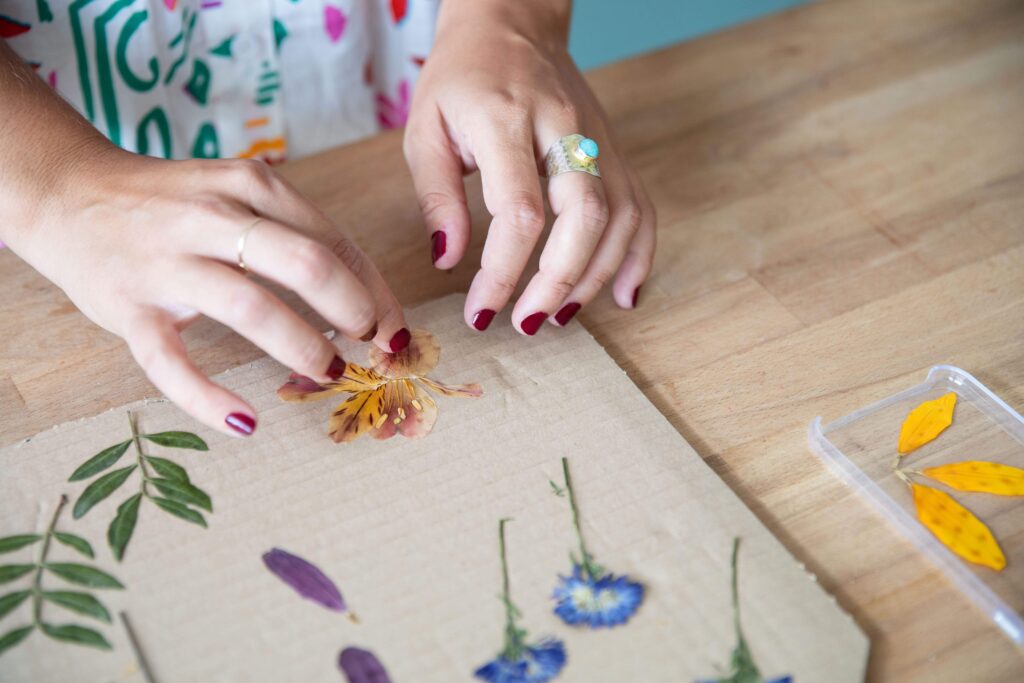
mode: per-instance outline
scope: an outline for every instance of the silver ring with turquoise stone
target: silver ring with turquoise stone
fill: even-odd
[[[596,162],[599,152],[598,144],[592,139],[579,134],[571,134],[562,137],[551,146],[546,155],[545,160],[546,176],[553,177],[561,173],[572,172],[584,172],[600,178],[601,175]]]

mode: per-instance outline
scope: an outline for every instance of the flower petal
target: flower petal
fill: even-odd
[[[963,461],[923,469],[921,473],[954,489],[967,492],[980,492],[1008,496],[1024,496],[1024,470],[999,463],[983,461]]]
[[[389,416],[384,402],[387,383],[372,390],[354,393],[336,407],[328,422],[328,435],[337,443],[345,443],[353,441],[361,435],[379,427]]]
[[[912,483],[914,501],[918,518],[947,548],[969,562],[983,565],[999,571],[1005,567],[1006,559],[997,541],[987,526],[971,512],[946,493],[930,487]]]
[[[428,330],[419,329],[412,331],[410,342],[404,350],[397,353],[387,353],[372,345],[369,351],[369,359],[374,371],[390,378],[398,378],[419,377],[434,369],[437,365],[440,353],[440,346],[435,337]]]
[[[321,399],[334,394],[343,392],[352,393],[370,390],[378,387],[388,380],[373,371],[352,363],[346,363],[344,372],[338,380],[321,384],[310,378],[297,373],[292,373],[284,385],[279,388],[277,392],[280,399],[289,402],[307,402]]]
[[[334,611],[345,612],[347,607],[337,586],[317,567],[304,559],[280,549],[274,548],[262,556],[263,562],[269,570],[303,597]]]
[[[484,394],[479,384],[446,385],[424,376],[420,376],[418,380],[434,391],[442,395],[452,397],[478,398]]]
[[[392,683],[384,667],[373,653],[367,650],[355,647],[347,647],[341,651],[338,661],[339,667],[345,675],[349,683]]]
[[[904,455],[928,443],[933,440],[952,423],[953,411],[958,397],[953,391],[936,399],[922,403],[909,413],[902,425],[898,443],[898,452]]]
[[[390,381],[384,388],[384,409],[387,416],[371,434],[378,439],[387,439],[399,433],[408,438],[420,438],[427,435],[432,430],[437,418],[438,410],[435,402],[431,399],[410,380],[404,379]]]

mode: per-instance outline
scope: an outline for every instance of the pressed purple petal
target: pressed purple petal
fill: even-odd
[[[318,603],[329,609],[340,612],[345,612],[347,607],[338,588],[321,570],[311,563],[284,550],[275,548],[261,556],[268,569],[303,597]]]
[[[338,663],[340,668],[345,675],[349,683],[392,683],[383,666],[372,652],[356,647],[347,647],[340,652]]]

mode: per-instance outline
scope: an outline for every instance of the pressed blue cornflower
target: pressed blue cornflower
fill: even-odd
[[[560,673],[566,662],[566,652],[562,641],[549,638],[532,645],[523,646],[517,659],[510,660],[503,654],[477,669],[473,674],[476,678],[493,683],[545,683],[553,679]]]
[[[617,576],[609,573],[594,579],[580,565],[575,564],[571,576],[559,576],[560,581],[554,590],[553,597],[556,601],[555,614],[569,625],[585,625],[591,628],[615,627],[628,621],[638,609],[644,597],[644,586],[630,580],[628,576]]]
[[[787,675],[767,680],[763,679],[744,636],[740,618],[740,607],[738,591],[738,555],[740,543],[740,538],[735,538],[733,543],[731,567],[732,576],[731,583],[733,619],[737,642],[732,652],[730,666],[730,674],[724,678],[699,680],[695,683],[792,683],[792,676]]]
[[[521,614],[511,599],[509,575],[505,539],[505,524],[510,520],[502,518],[499,522],[500,555],[503,580],[501,598],[506,614],[503,649],[498,656],[475,670],[474,676],[489,683],[546,683],[559,675],[567,660],[564,644],[558,639],[546,638],[532,644],[526,644],[527,632],[516,624]]]
[[[592,629],[613,627],[626,623],[638,610],[645,594],[644,585],[633,581],[626,575],[618,576],[606,571],[596,563],[593,556],[586,547],[580,524],[580,518],[567,458],[562,457],[564,488],[550,482],[554,493],[559,496],[568,495],[581,558],[572,557],[573,567],[571,576],[560,576],[552,596],[556,603],[554,613],[568,625],[588,627]]]

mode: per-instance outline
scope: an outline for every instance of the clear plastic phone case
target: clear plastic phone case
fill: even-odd
[[[944,572],[951,582],[988,615],[1013,642],[1024,647],[1024,526],[1024,498],[953,490],[937,482],[918,476],[915,481],[946,491],[987,525],[1001,546],[1008,564],[999,572],[967,562],[950,551],[917,519],[911,491],[892,469],[900,429],[909,412],[923,402],[954,391],[957,395],[952,425],[932,441],[904,456],[901,466],[912,471],[958,461],[985,460],[1024,469],[1024,418],[968,373],[954,366],[942,365],[932,367],[923,383],[853,412],[825,425],[818,416],[809,427],[810,448],[846,483],[874,507]]]

